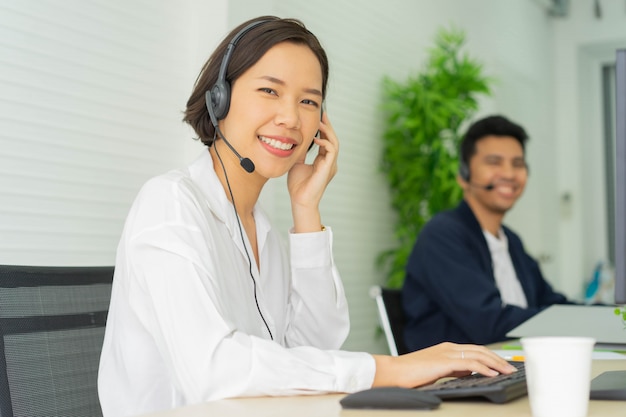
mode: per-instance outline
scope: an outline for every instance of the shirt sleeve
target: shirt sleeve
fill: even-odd
[[[342,282],[332,256],[332,229],[328,226],[325,231],[313,233],[290,233],[290,261],[292,281],[292,291],[290,297],[290,314],[289,327],[286,333],[286,345],[291,346],[311,345],[327,349],[339,349],[347,336],[350,328],[348,306]]]

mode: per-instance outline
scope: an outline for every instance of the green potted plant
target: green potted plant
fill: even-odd
[[[384,97],[383,110],[386,116],[386,124],[383,135],[382,170],[390,186],[392,207],[397,214],[394,230],[398,245],[381,253],[377,260],[378,267],[386,273],[388,287],[400,287],[404,279],[404,268],[415,240],[422,227],[435,213],[455,206],[462,197],[462,191],[456,183],[456,174],[458,167],[457,151],[460,139],[459,130],[478,108],[478,96],[490,94],[492,79],[484,75],[482,65],[464,52],[465,34],[461,29],[444,29],[438,31],[424,67],[415,75],[404,81],[395,81],[385,76],[383,82]]]

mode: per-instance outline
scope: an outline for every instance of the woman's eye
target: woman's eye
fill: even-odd
[[[305,99],[301,102],[308,105],[314,105],[312,106],[318,107],[318,103],[316,101],[307,99]]]
[[[260,88],[260,91],[270,94],[274,94],[275,96],[276,92],[273,89],[269,88]]]

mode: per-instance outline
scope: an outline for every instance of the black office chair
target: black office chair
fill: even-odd
[[[0,265],[0,417],[29,416],[63,417],[74,416],[102,416],[97,390],[97,375],[112,284],[113,266],[93,267],[68,267],[12,266]]]
[[[401,289],[384,288],[380,286],[374,286],[370,288],[370,295],[376,302],[381,326],[385,335],[389,350],[391,355],[395,356],[409,352],[404,343],[403,333],[406,321],[406,317],[402,308],[402,294]]]

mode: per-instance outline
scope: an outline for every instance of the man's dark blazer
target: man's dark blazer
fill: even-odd
[[[463,200],[455,209],[437,214],[425,226],[420,233],[408,261],[403,289],[403,307],[408,320],[405,329],[405,343],[410,350],[415,350],[445,341],[464,343],[487,344],[505,340],[507,332],[549,305],[569,303],[566,298],[552,289],[542,275],[538,263],[527,254],[519,237],[507,227],[502,226],[508,240],[509,252],[517,275],[527,299],[528,309],[503,304],[494,276],[490,251],[479,223],[468,204]]]

